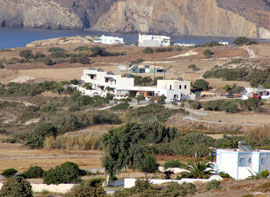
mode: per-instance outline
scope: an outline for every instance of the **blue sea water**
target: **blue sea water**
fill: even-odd
[[[138,34],[116,33],[101,32],[91,31],[82,31],[60,30],[35,29],[13,28],[0,28],[0,49],[18,47],[23,47],[27,44],[33,41],[47,39],[51,38],[64,37],[82,35],[82,36],[89,35],[97,35],[99,36],[103,34],[123,37],[125,41],[130,41],[128,42],[134,43],[138,38]],[[232,38],[212,37],[190,36],[171,36],[173,42],[179,43],[196,44],[203,44],[210,41],[227,41],[230,43],[232,43],[234,39]]]

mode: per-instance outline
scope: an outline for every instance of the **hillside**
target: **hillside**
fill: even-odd
[[[85,29],[90,28],[94,30],[117,32],[131,32],[162,33],[209,36],[229,36],[231,37],[244,36],[255,38],[270,38],[270,24],[268,23],[270,12],[270,0],[260,0],[256,1],[250,0],[165,0],[120,0],[41,0],[1,0],[0,5],[0,26],[13,27],[29,27],[40,28],[63,29]]]

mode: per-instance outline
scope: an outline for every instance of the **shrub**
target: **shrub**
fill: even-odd
[[[220,176],[223,178],[231,178],[231,177],[228,173],[222,172],[220,172],[219,175]]]
[[[0,69],[4,69],[5,67],[2,62],[1,64],[0,62]]]
[[[152,48],[148,47],[144,48],[145,49],[141,52],[143,53],[148,54],[150,54],[154,52]]]
[[[10,177],[16,174],[18,171],[12,168],[8,169],[5,169],[7,170],[3,171],[1,175],[5,177]]]
[[[202,107],[202,106],[201,102],[197,101],[193,101],[192,103],[191,101],[191,107],[194,109],[201,109]]]
[[[77,183],[81,181],[80,176],[82,176],[84,174],[82,170],[80,170],[77,164],[71,162],[67,162],[55,167],[54,169],[52,168],[48,171],[47,171],[43,177],[43,179],[44,183],[49,184],[71,183]]]
[[[208,49],[204,51],[203,54],[207,59],[212,57],[213,54],[214,56],[214,53],[210,50]]]
[[[45,58],[45,55],[42,53],[36,53],[35,58],[37,59],[41,58]]]
[[[149,180],[147,179],[142,180],[138,179],[135,181],[135,187],[137,192],[141,192],[151,188],[151,184]]]
[[[66,55],[65,51],[54,51],[56,52],[52,52],[51,55],[52,58],[63,58],[67,57],[67,53]]]
[[[266,183],[259,184],[259,185],[251,189],[251,191],[264,192],[262,193],[270,192],[270,182],[266,182]]]
[[[162,189],[162,193],[167,196],[184,196],[188,194],[195,194],[197,190],[195,185],[191,183],[186,183],[180,184],[172,182],[170,183],[168,183],[165,187],[163,191]]]
[[[188,69],[192,69],[194,71],[200,70],[200,68],[199,68],[194,64],[190,64],[188,67]]]
[[[245,37],[239,37],[235,39],[233,43],[236,45],[247,45],[258,44],[256,42]]]
[[[8,181],[4,183],[2,188],[0,191],[0,196],[11,197],[32,197],[33,195],[31,184],[23,178],[21,177],[15,177],[17,178],[12,178],[8,179]]]
[[[44,60],[44,64],[48,65],[49,66],[57,64],[51,59],[47,58]]]
[[[138,167],[137,165],[138,169],[139,169],[143,172],[148,173],[153,173],[157,171],[159,166],[159,164],[158,164],[156,159],[153,155],[149,154],[147,154],[144,158],[139,161],[141,162],[138,162]]]
[[[129,107],[129,103],[127,102],[121,102],[121,103],[111,108],[113,111],[124,110],[128,109]]]
[[[220,183],[220,181],[215,180],[211,180],[213,181],[208,182],[205,187],[205,189],[209,191],[209,190],[213,190],[220,189],[221,188]]]
[[[43,177],[44,171],[41,167],[37,166],[33,166],[35,167],[30,167],[27,171],[23,172],[22,176],[27,179],[32,178],[39,178]]]
[[[30,59],[35,57],[34,56],[31,50],[22,50],[19,54],[20,56],[26,59]]]
[[[58,51],[63,52],[64,52],[66,51],[62,48],[58,47],[52,47],[48,49],[48,52],[52,52],[50,53],[55,52],[60,52]]]
[[[89,49],[89,48],[85,46],[82,46],[78,47],[74,50],[77,51],[88,51]]]
[[[178,168],[182,166],[182,164],[178,161],[180,160],[168,160],[170,161],[166,161],[163,166],[165,166],[163,167],[167,169],[168,168]]]
[[[269,175],[269,171],[268,170],[264,170],[260,172],[260,176],[263,178],[267,178]]]

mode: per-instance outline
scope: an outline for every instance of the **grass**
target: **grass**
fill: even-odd
[[[264,192],[270,192],[270,182],[266,182],[266,183],[259,184],[259,185],[251,189],[253,191],[266,193]]]

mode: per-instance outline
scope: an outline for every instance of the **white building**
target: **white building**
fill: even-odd
[[[226,46],[229,45],[229,42],[228,42],[221,41],[217,43],[220,45]]]
[[[268,150],[253,150],[248,146],[243,145],[239,145],[239,149],[217,149],[216,162],[216,168],[218,172],[224,172],[228,173],[231,177],[237,180],[241,179],[245,179],[250,176],[254,176],[260,173],[261,171],[266,170],[270,170],[270,151]]]
[[[95,70],[87,69],[89,70],[84,70],[83,75],[80,79],[86,84],[90,84],[93,90],[88,90],[82,87],[77,87],[79,91],[86,95],[93,96],[97,95],[101,96],[105,96],[109,93],[115,95],[117,99],[125,98],[131,96],[136,96],[140,94],[144,95],[145,99],[149,99],[154,96],[166,96],[166,102],[170,102],[174,99],[178,100],[185,99],[189,100],[190,99],[194,99],[195,95],[191,93],[190,89],[191,83],[190,81],[176,80],[157,80],[157,87],[151,86],[134,86],[134,78],[124,77],[120,75],[115,75],[111,72],[105,72],[101,69]]]
[[[166,46],[164,47],[170,46],[170,37],[166,36],[158,35],[147,35],[139,34],[138,46],[141,47],[161,47]]]
[[[245,89],[242,93],[242,99],[245,100],[249,99],[250,98],[257,98],[266,99],[270,99],[270,89],[264,89],[263,86],[260,85],[256,88],[245,88]]]
[[[101,43],[104,44],[124,44],[124,39],[119,37],[107,36],[103,35],[99,38],[101,39]]]

